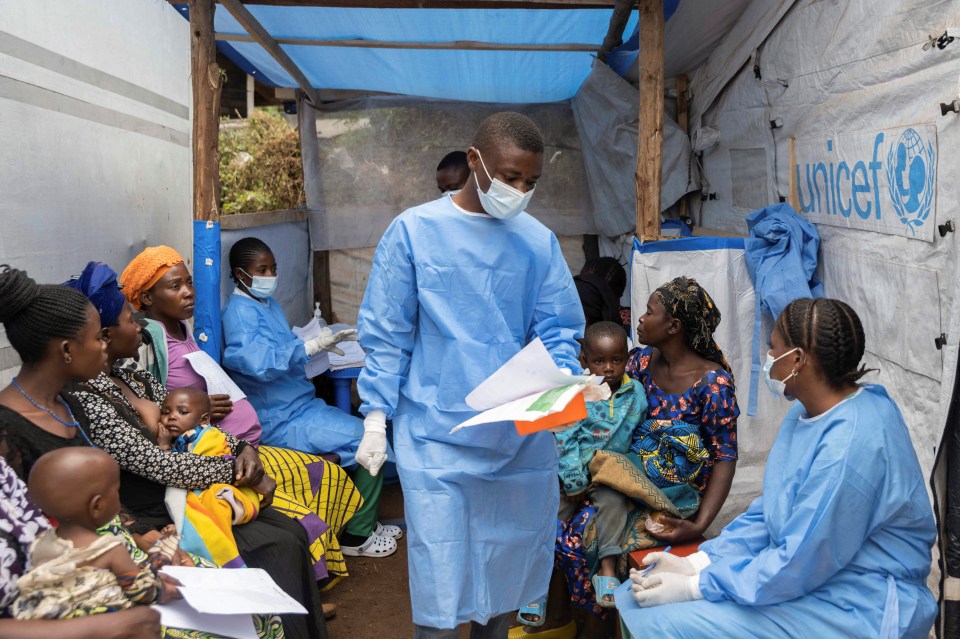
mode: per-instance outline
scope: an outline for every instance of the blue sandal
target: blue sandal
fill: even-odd
[[[595,594],[597,605],[606,608],[611,608],[615,607],[614,594],[616,588],[620,586],[620,582],[614,577],[606,577],[598,574],[593,576],[592,583]]]
[[[529,603],[518,611],[517,618],[518,622],[524,625],[535,627],[541,627],[545,622],[545,611],[547,598],[543,597]],[[535,616],[539,617],[539,621],[534,621],[524,618],[524,615]]]

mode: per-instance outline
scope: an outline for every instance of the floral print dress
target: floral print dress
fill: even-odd
[[[704,464],[696,484],[701,494],[705,489],[714,465],[722,461],[735,461],[737,457],[736,423],[740,412],[736,399],[733,378],[725,371],[720,369],[709,372],[683,393],[675,394],[666,393],[656,385],[649,370],[652,349],[648,347],[632,350],[625,372],[640,383],[646,393],[649,419],[678,420],[699,425],[702,442],[710,457]],[[554,565],[565,575],[573,604],[599,617],[605,617],[608,609],[597,606],[590,578],[591,568],[587,560],[586,540],[590,535],[588,527],[597,510],[591,502],[587,501],[566,521],[558,520],[558,532]]]

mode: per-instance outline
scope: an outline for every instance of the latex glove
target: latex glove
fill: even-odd
[[[704,599],[699,587],[699,575],[684,575],[667,572],[643,578],[640,583],[633,583],[631,587],[633,597],[639,607],[649,607],[666,604],[692,601]]]
[[[639,584],[643,579],[652,577],[659,574],[668,573],[689,576],[699,575],[701,571],[711,563],[708,555],[704,552],[700,551],[688,557],[681,557],[667,552],[653,552],[646,555],[641,562],[643,566],[648,567],[655,563],[655,567],[643,576],[643,570],[630,569],[630,577],[634,584]]]
[[[319,351],[325,351],[332,352],[343,357],[344,352],[335,345],[345,341],[357,341],[357,329],[347,329],[339,331],[335,333],[327,327],[322,327],[320,335],[311,339],[304,343],[305,350],[308,357],[311,357]]]
[[[364,418],[364,434],[359,445],[356,455],[357,462],[362,466],[368,469],[372,476],[376,476],[387,459],[386,420],[385,413],[381,410],[373,410]]]

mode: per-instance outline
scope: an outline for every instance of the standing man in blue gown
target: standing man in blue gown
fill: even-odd
[[[406,210],[391,224],[379,244],[359,316],[360,339],[368,358],[358,383],[365,430],[356,459],[375,473],[386,457],[386,421],[393,419],[395,455],[403,489],[409,534],[410,586],[416,639],[455,639],[458,624],[473,622],[473,638],[505,639],[512,610],[546,593],[551,569],[558,495],[556,447],[549,431],[520,438],[511,422],[449,432],[455,425],[476,414],[465,402],[466,395],[527,344],[539,337],[558,365],[579,374],[577,338],[582,336],[584,318],[572,279],[555,235],[525,212],[542,171],[544,143],[541,133],[530,118],[506,111],[489,117],[481,125],[467,154],[471,175],[461,192]]]

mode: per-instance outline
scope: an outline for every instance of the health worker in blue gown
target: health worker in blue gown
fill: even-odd
[[[558,501],[557,456],[553,435],[547,431],[520,438],[512,422],[486,425],[449,433],[454,426],[476,414],[464,401],[468,394],[527,344],[539,337],[558,365],[580,374],[577,338],[582,336],[584,320],[574,283],[555,235],[525,212],[542,169],[543,138],[533,121],[517,113],[503,112],[484,119],[467,154],[471,175],[461,192],[406,210],[391,224],[379,244],[359,316],[359,336],[368,359],[358,382],[366,428],[356,459],[374,471],[386,451],[385,420],[393,419],[393,438],[408,525],[410,586],[416,637],[455,638],[457,624],[474,621],[474,637],[506,637],[510,611],[546,593],[551,570]]]
[[[615,595],[626,637],[766,637],[925,638],[931,629],[938,607],[926,584],[936,530],[923,476],[901,412],[882,386],[856,383],[867,371],[859,364],[864,352],[864,335],[859,318],[845,302],[823,298],[794,300],[779,316],[772,334],[764,373],[767,385],[779,398],[796,399],[783,423],[766,463],[762,496],[689,559],[653,552],[643,562],[658,564],[645,578],[636,571]]]
[[[396,526],[380,524],[377,520],[384,477],[375,477],[367,469],[356,465],[355,454],[363,431],[360,419],[326,403],[315,395],[315,388],[305,374],[306,359],[322,350],[337,350],[337,342],[356,338],[354,330],[334,332],[326,327],[322,334],[304,342],[293,333],[280,305],[272,296],[277,284],[277,262],[271,249],[259,238],[249,237],[238,240],[231,248],[229,255],[231,274],[237,285],[222,312],[224,342],[223,365],[254,406],[261,423],[263,443],[314,454],[335,453],[339,455],[341,465],[347,468],[364,502],[337,537],[343,555],[379,558],[395,553],[402,530]]]

